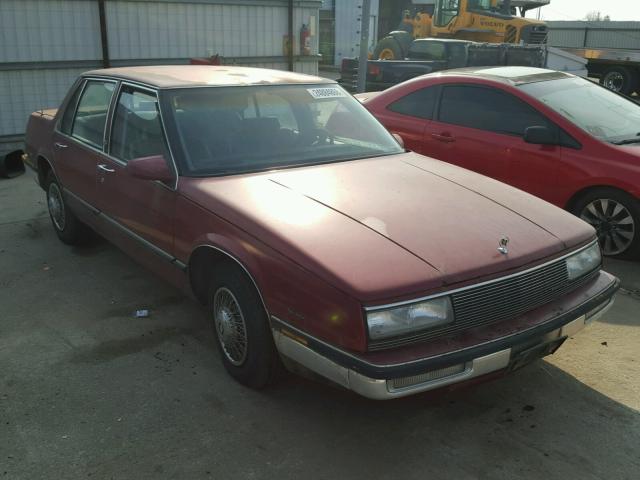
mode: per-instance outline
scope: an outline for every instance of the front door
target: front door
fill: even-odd
[[[457,84],[444,86],[435,120],[426,124],[424,153],[496,179],[543,198],[549,198],[557,185],[557,171],[560,158],[560,147],[556,146],[530,144],[523,140],[524,130],[531,126],[546,126],[551,129],[559,128],[523,101],[508,93],[495,88],[476,85]]]
[[[170,158],[161,122],[156,94],[154,91],[122,83],[114,107],[113,117],[109,134],[108,154],[103,157],[97,166],[97,183],[98,207],[113,225],[130,236],[137,243],[168,259],[172,258],[173,246],[173,222],[175,202],[175,180],[168,184],[157,181],[134,178],[127,171],[127,163],[132,159],[157,155],[163,155],[168,163]]]

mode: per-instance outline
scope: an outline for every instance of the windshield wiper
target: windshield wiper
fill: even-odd
[[[637,138],[633,138],[616,141],[612,141],[610,142],[616,145],[624,145],[629,144],[640,143],[640,137],[635,137]]]

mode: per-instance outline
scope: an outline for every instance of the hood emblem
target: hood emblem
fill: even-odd
[[[499,246],[497,250],[502,254],[506,255],[507,253],[508,255],[508,247],[509,239],[507,236],[503,236],[499,241]]]

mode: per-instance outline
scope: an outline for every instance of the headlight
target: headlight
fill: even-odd
[[[370,339],[375,340],[397,336],[453,322],[453,312],[450,297],[444,296],[435,299],[383,310],[366,313]]]
[[[601,263],[601,252],[598,243],[594,243],[594,244],[583,250],[567,258],[566,262],[568,273],[568,279],[573,280],[590,272],[598,267]]]

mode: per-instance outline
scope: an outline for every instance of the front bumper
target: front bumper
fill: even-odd
[[[402,397],[468,381],[491,373],[518,368],[534,359],[554,352],[566,338],[577,333],[590,323],[601,316],[612,306],[615,293],[619,287],[619,281],[614,278],[605,289],[579,305],[524,331],[461,350],[402,364],[382,365],[368,363],[359,356],[350,354],[314,338],[272,316],[272,330],[276,346],[280,354],[314,372],[344,387],[368,398],[382,400]]]

